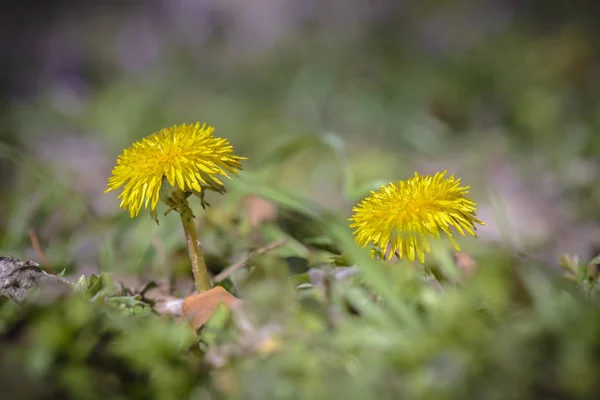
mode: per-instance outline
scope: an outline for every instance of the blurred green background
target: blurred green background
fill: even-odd
[[[54,263],[98,266],[96,251],[108,236],[100,221],[124,217],[113,194],[102,194],[116,156],[134,141],[169,125],[203,120],[216,127],[216,134],[229,138],[239,154],[249,157],[245,170],[252,174],[261,171],[259,181],[292,191],[348,215],[352,205],[381,183],[445,169],[463,178],[480,204],[480,217],[488,224],[480,231],[483,240],[507,242],[514,247],[542,246],[549,261],[565,250],[590,258],[598,241],[598,170],[599,134],[597,6],[594,2],[556,2],[550,7],[536,1],[297,1],[232,1],[190,0],[111,3],[64,1],[41,5],[13,4],[3,16],[1,92],[1,167],[0,252],[33,259],[28,229],[33,228]],[[145,222],[127,222],[128,229]]]
[[[46,308],[36,303],[20,310],[0,304],[0,384],[27,398],[54,398],[220,398],[227,395],[247,399],[284,398],[397,398],[591,398],[600,391],[597,384],[600,326],[595,298],[596,276],[584,267],[600,250],[600,97],[599,4],[593,1],[485,0],[426,1],[392,0],[169,0],[112,2],[61,0],[47,3],[15,2],[0,12],[0,255],[49,264],[70,279],[106,272],[132,287],[174,275],[179,298],[190,293],[191,280],[183,233],[175,216],[160,217],[159,227],[144,213],[133,221],[118,205],[115,193],[103,194],[117,156],[133,142],[167,126],[200,120],[216,127],[215,134],[230,139],[237,154],[250,158],[225,196],[207,195],[212,207],[205,212],[193,204],[210,269],[214,274],[243,257],[249,250],[285,236],[289,242],[253,265],[258,269],[246,292],[234,284],[235,293],[257,301],[252,331],[235,331],[224,314],[203,335],[201,351],[182,354],[194,341],[185,328],[160,319],[124,318],[73,298]],[[480,239],[460,239],[461,246],[480,263],[483,274],[463,290],[452,286],[444,296],[432,292],[409,267],[381,270],[364,259],[347,241],[350,230],[341,221],[350,216],[352,206],[382,183],[445,170],[462,178],[479,205]],[[331,299],[321,292],[299,299],[292,295],[292,277],[331,260],[326,246],[341,247],[367,266],[359,283],[343,284]],[[546,276],[566,253],[578,256],[561,262],[584,292],[585,296]],[[282,345],[285,351],[272,357],[251,353],[266,338]],[[343,307],[341,324],[330,330],[329,301]],[[102,295],[128,305],[126,292],[112,288]],[[330,211],[336,223],[314,222],[315,214]],[[24,371],[30,380],[19,386],[12,377]],[[203,359],[225,368],[208,371]],[[434,262],[446,265],[449,258],[433,256]]]

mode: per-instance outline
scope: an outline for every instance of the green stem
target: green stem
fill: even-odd
[[[194,222],[194,215],[190,208],[184,193],[180,190],[176,190],[172,194],[171,198],[175,203],[179,212],[184,229],[193,273],[196,286],[199,293],[205,292],[212,287],[209,273],[206,264],[196,228]]]

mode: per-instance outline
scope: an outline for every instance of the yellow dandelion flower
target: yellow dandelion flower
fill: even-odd
[[[469,187],[460,187],[460,179],[455,179],[453,174],[450,178],[445,178],[447,171],[431,176],[420,176],[416,172],[414,177],[408,180],[383,186],[377,191],[372,191],[370,195],[353,208],[353,212],[351,228],[355,228],[355,239],[363,247],[373,243],[385,254],[390,244],[392,250],[387,253],[390,260],[395,253],[401,258],[406,257],[413,262],[416,254],[420,262],[423,263],[425,253],[430,251],[430,238],[440,238],[440,232],[444,232],[456,249],[461,250],[452,235],[451,228],[455,229],[464,237],[465,231],[475,236],[476,224],[485,225],[475,217],[476,203],[466,197]]]
[[[118,196],[121,200],[120,206],[129,210],[131,217],[137,216],[143,206],[154,211],[159,200],[161,187],[165,178],[172,187],[177,187],[183,191],[201,194],[203,190],[210,189],[220,192],[224,192],[223,183],[216,175],[221,175],[231,180],[228,172],[235,175],[242,167],[240,161],[246,158],[233,155],[233,148],[226,139],[213,136],[214,127],[197,124],[184,124],[163,129],[133,144],[120,155],[109,179],[107,192],[123,187],[123,192]]]

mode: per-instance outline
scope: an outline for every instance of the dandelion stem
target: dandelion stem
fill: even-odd
[[[209,273],[206,264],[196,228],[194,222],[194,215],[190,208],[184,193],[179,189],[172,192],[171,199],[175,202],[179,212],[184,229],[193,273],[196,287],[199,293],[201,293],[211,289],[211,282]]]

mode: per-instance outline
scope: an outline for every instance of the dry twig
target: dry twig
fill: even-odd
[[[287,241],[282,239],[260,248],[252,252],[243,260],[239,262],[228,267],[219,274],[215,276],[214,281],[216,283],[220,282],[228,278],[232,274],[236,271],[246,266],[250,260],[254,257],[265,253],[273,250],[283,245]]]
[[[55,275],[56,275],[56,272],[50,264],[47,259],[40,245],[40,243],[37,236],[35,232],[31,227],[29,230],[30,241],[31,240],[33,248],[40,258],[42,262],[42,265],[51,273]]]

